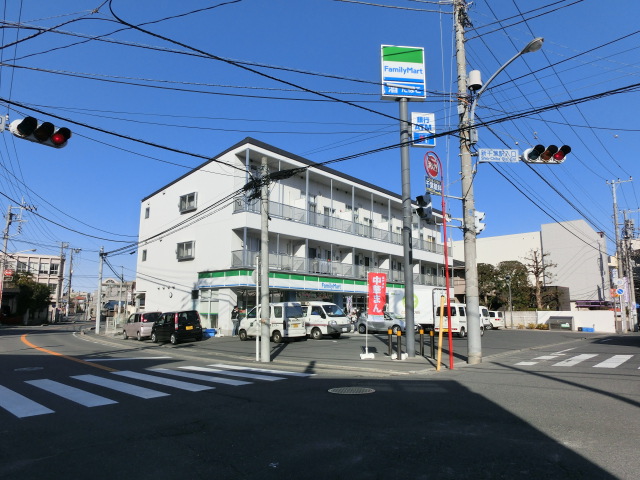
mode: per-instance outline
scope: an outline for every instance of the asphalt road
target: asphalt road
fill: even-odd
[[[437,373],[431,359],[389,360],[385,336],[369,338],[369,346],[377,350],[376,360],[361,360],[362,335],[273,346],[272,363],[255,363],[255,344],[229,337],[171,346],[80,333],[82,324],[28,329],[0,328],[0,428],[4,444],[0,452],[0,474],[3,479],[122,478],[319,479],[484,479],[592,479],[635,479],[640,468],[636,447],[640,436],[637,409],[640,405],[640,336],[588,336],[567,332],[492,331],[483,337],[484,362],[470,367],[464,364],[465,339],[454,339],[454,352],[460,352],[453,371],[445,367]],[[133,386],[142,397],[116,388],[107,381]],[[32,401],[50,412],[33,414]],[[26,399],[10,404],[8,391]],[[8,404],[24,416],[7,411]],[[247,368],[278,371],[261,372]]]

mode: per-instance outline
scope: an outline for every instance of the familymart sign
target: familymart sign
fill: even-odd
[[[381,45],[381,51],[382,83],[382,99],[387,100],[395,100],[399,98],[406,98],[409,100],[423,100],[426,96],[426,74],[424,58],[424,49],[419,47],[410,47]]]

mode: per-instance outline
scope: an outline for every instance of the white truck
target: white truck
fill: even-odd
[[[309,337],[315,340],[321,339],[324,335],[328,335],[335,339],[339,338],[342,333],[349,333],[351,329],[351,322],[342,309],[334,303],[321,301],[310,301],[302,303],[306,333]]]
[[[279,303],[271,303],[269,319],[270,327],[270,339],[275,343],[281,343],[285,338],[294,339],[306,339],[306,329],[303,316],[302,305],[298,302],[283,302]],[[238,334],[241,341],[245,341],[252,337],[260,336],[260,307],[258,306],[250,310],[247,315],[240,321]]]
[[[466,337],[468,330],[468,322],[466,312],[466,305],[458,303],[450,303],[451,317],[451,332],[462,338]],[[439,333],[440,329],[440,318],[442,315],[443,329],[442,327],[443,332],[447,333],[449,328],[448,317],[448,308],[445,302],[441,312],[440,304],[434,310],[435,321],[434,330]],[[484,335],[485,328],[482,322],[482,315],[481,313],[480,322],[480,329],[481,335]]]
[[[425,329],[425,331],[434,329],[434,308],[440,305],[440,298],[444,296],[446,299],[446,291],[444,288],[419,285],[414,285],[414,324]],[[404,317],[405,313],[405,306],[404,289],[389,289],[389,305],[388,310],[393,313],[400,315]]]

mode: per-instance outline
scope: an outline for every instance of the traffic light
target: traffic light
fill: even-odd
[[[433,212],[431,197],[429,193],[425,193],[424,195],[416,197],[416,202],[418,206],[416,213],[420,219],[424,220],[428,224],[436,224],[435,218]]]
[[[483,220],[484,220],[486,213],[475,210],[474,213],[474,229],[476,234],[480,233],[484,230],[486,226],[482,221]]]
[[[571,152],[571,147],[564,145],[559,149],[556,145],[550,145],[546,147],[543,145],[536,145],[535,147],[527,149],[523,152],[522,160],[527,163],[562,163],[564,160],[567,154]]]
[[[71,136],[71,130],[65,127],[58,128],[49,122],[45,122],[39,123],[37,119],[33,117],[27,117],[23,119],[14,120],[9,126],[10,132],[17,137],[21,138],[44,145],[56,148],[62,148],[66,146],[68,140]]]

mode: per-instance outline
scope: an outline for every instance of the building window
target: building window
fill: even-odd
[[[56,295],[57,289],[57,284],[55,283],[49,283],[48,285],[50,292],[51,295]]]
[[[189,242],[185,242],[177,244],[177,258],[179,261],[184,260],[189,260],[194,258],[194,246],[195,242],[191,241]]]
[[[36,261],[31,261],[30,259],[29,264],[29,269],[28,271],[33,274],[36,274],[38,271],[38,262]]]
[[[26,262],[18,261],[17,264],[17,271],[20,272],[26,272],[28,271],[28,267]]]
[[[179,208],[180,212],[183,213],[195,210],[196,208],[196,193],[194,192],[180,197]]]
[[[150,217],[150,207],[146,207],[145,210],[144,218],[147,219]]]
[[[147,251],[146,249],[142,251],[142,257],[141,261],[143,261],[143,262],[147,260]]]
[[[59,271],[59,264],[51,264],[50,269],[50,275],[58,275]]]
[[[40,274],[44,274],[48,275],[50,270],[50,264],[48,263],[41,263],[40,265],[39,272]]]

